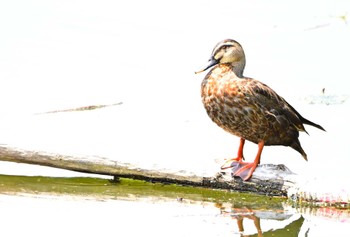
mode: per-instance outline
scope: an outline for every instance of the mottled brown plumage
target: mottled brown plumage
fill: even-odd
[[[280,145],[289,146],[301,153],[305,160],[307,160],[307,156],[300,144],[298,137],[300,131],[306,132],[303,124],[311,125],[320,129],[325,130],[320,126],[304,118],[290,105],[280,96],[268,86],[258,81],[251,78],[244,77],[243,73],[245,65],[245,57],[243,49],[239,43],[231,39],[227,39],[218,43],[214,49],[211,57],[209,61],[209,66],[200,72],[204,71],[213,66],[204,79],[201,86],[201,91],[202,101],[209,116],[215,123],[226,131],[241,138],[241,141],[238,153],[238,157],[233,160],[229,167],[236,167],[234,174],[246,180],[250,178],[256,167],[260,162],[260,156],[264,145]],[[243,147],[246,139],[259,145],[259,150],[254,162],[250,163],[242,162],[243,158]]]

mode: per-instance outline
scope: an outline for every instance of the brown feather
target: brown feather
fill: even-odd
[[[245,59],[243,50],[238,43],[223,41],[222,44],[227,44],[227,47],[223,47],[218,44],[213,52],[212,58],[216,60],[217,64],[211,69],[204,79],[201,86],[201,91],[202,101],[209,116],[215,123],[226,131],[241,138],[257,143],[264,141],[266,145],[280,145],[289,146],[301,153],[305,160],[307,160],[307,156],[300,144],[299,139],[299,131],[306,131],[303,124],[307,124],[315,127],[324,130],[321,126],[310,121],[302,117],[287,101],[266,85],[256,80],[242,76],[245,64]],[[233,49],[228,48],[233,46]]]

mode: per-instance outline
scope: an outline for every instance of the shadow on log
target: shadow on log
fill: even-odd
[[[48,153],[37,151],[29,151],[4,145],[0,145],[0,161],[6,161],[38,165],[64,169],[74,171],[96,174],[113,176],[116,181],[119,178],[128,178],[142,180],[150,182],[158,182],[168,184],[173,184],[220,189],[243,192],[248,192],[272,196],[287,196],[288,189],[294,185],[293,179],[294,175],[288,168],[283,165],[259,165],[252,178],[247,183],[236,177],[232,177],[230,170],[223,172],[219,172],[211,177],[201,177],[188,172],[167,172],[159,170],[149,170],[138,168],[131,164],[123,163],[100,157],[84,157],[70,156]]]

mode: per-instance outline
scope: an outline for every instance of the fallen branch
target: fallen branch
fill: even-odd
[[[278,196],[286,196],[288,188],[293,185],[292,181],[285,179],[293,174],[284,166],[278,165],[273,165],[259,166],[254,174],[253,178],[248,182],[244,182],[239,178],[232,178],[230,173],[220,172],[212,177],[202,177],[188,173],[167,172],[159,170],[149,170],[137,168],[130,164],[122,163],[108,159],[99,157],[80,157],[70,156],[34,151],[29,151],[2,145],[0,147],[0,160],[14,162],[39,165],[52,167],[81,172],[113,176],[114,179],[123,178],[129,178],[154,182],[204,187],[229,190],[244,192],[250,192],[260,194]]]
[[[56,110],[41,113],[37,113],[37,115],[44,114],[58,113],[67,112],[84,111],[99,109],[108,107],[113,106],[120,105],[124,104],[122,102],[118,102],[118,103],[111,104],[95,105],[84,106],[82,107],[68,109]]]

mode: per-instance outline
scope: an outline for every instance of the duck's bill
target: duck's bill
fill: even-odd
[[[207,67],[199,71],[195,72],[195,74],[197,74],[205,71],[215,65],[219,63],[219,61],[214,58],[211,58],[209,61],[209,63]]]

